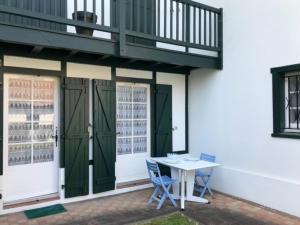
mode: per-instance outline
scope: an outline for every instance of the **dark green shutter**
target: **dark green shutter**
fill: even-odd
[[[88,131],[89,119],[89,79],[71,78],[64,78],[64,132],[63,137],[65,161],[65,196],[66,198],[78,196],[87,195],[89,188],[89,135]]]
[[[166,154],[172,152],[172,85],[156,85],[155,100],[155,153],[155,157],[164,157],[168,155]],[[162,174],[169,174],[170,170],[166,167],[160,166]]]
[[[115,172],[116,150],[116,86],[115,81],[93,80],[93,128],[94,126],[93,135],[93,159],[94,163],[93,170],[93,193],[97,193],[112,190],[115,188]]]

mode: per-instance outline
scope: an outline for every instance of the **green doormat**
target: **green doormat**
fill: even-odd
[[[32,219],[47,216],[62,213],[67,211],[64,207],[63,205],[59,204],[51,206],[36,209],[28,210],[24,211],[24,212],[28,219]]]

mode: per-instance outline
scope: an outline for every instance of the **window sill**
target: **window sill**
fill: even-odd
[[[300,133],[290,133],[286,132],[284,133],[272,133],[271,137],[272,135],[272,137],[285,138],[300,139]]]

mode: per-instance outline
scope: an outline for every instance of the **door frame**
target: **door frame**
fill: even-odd
[[[38,199],[53,198],[54,195],[62,199],[64,195],[62,188],[64,184],[64,172],[61,168],[61,156],[62,152],[60,135],[61,133],[61,122],[62,118],[61,113],[61,105],[62,101],[61,96],[61,80],[64,75],[63,70],[50,70],[44,69],[26,68],[20,67],[4,66],[4,55],[1,55],[0,61],[0,84],[2,81],[3,88],[3,92],[1,93],[3,96],[3,101],[1,104],[3,104],[3,113],[2,119],[3,121],[1,129],[3,133],[3,144],[0,148],[0,150],[2,146],[2,150],[0,156],[0,172],[0,176],[2,176],[2,182],[1,187],[4,193],[5,184],[5,164],[4,160],[6,160],[7,153],[6,153],[8,145],[7,137],[8,133],[5,129],[8,125],[4,125],[6,118],[8,114],[8,108],[4,104],[7,103],[8,99],[5,99],[5,91],[6,93],[4,82],[7,76],[13,75],[14,76],[20,76],[43,77],[54,78],[56,81],[56,87],[55,94],[58,101],[57,106],[57,117],[56,121],[58,129],[58,134],[57,151],[58,149],[57,158],[57,192],[54,194],[39,196],[31,198],[13,201],[12,204],[22,202],[20,203]],[[2,204],[5,205],[5,201],[4,203],[2,199]],[[63,61],[61,65],[63,69]],[[2,58],[2,65],[1,63]]]
[[[117,90],[117,86],[122,86],[127,84],[130,86],[142,87],[146,87],[147,89],[147,94],[146,94],[149,99],[147,102],[147,117],[146,119],[148,124],[147,127],[147,136],[146,136],[148,140],[147,143],[147,152],[145,153],[133,153],[133,148],[131,154],[118,155],[117,150],[117,143],[118,137],[116,134],[116,166],[115,170],[116,174],[116,185],[122,183],[132,182],[132,180],[124,181],[118,182],[117,172],[117,168],[118,158],[125,158],[125,160],[129,158],[130,158],[130,156],[134,157],[134,155],[140,156],[147,155],[147,158],[152,156],[152,151],[152,108],[153,106],[151,105],[152,101],[151,96],[151,85],[148,81],[147,83],[143,82],[135,82],[125,81],[127,82],[121,81],[117,81],[116,84],[116,90]],[[117,111],[118,101],[116,98],[116,113]],[[140,179],[144,179],[148,178],[148,173],[145,178]],[[132,133],[131,139],[134,135]],[[117,91],[116,92],[116,96],[117,95]],[[116,121],[117,123],[117,119],[116,117]]]

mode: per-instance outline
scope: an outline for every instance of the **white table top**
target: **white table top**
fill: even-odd
[[[178,163],[171,163],[166,160],[169,158],[165,157],[159,157],[151,158],[151,160],[155,161],[158,163],[171,167],[183,170],[190,171],[188,170],[193,170],[209,168],[220,166],[221,166],[220,164],[216,163],[209,162],[201,160],[197,161],[188,161],[184,159],[189,156],[187,155],[182,155],[182,157],[180,157],[180,159]]]

